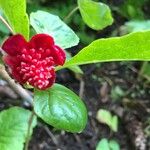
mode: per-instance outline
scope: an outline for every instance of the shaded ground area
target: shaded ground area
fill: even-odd
[[[150,93],[149,88],[149,84],[143,84],[145,83],[144,79],[138,78],[138,69],[141,63],[105,63],[107,64],[95,65],[90,65],[90,67],[84,66],[83,69],[85,71],[85,75],[83,76],[84,88],[83,98],[88,110],[89,117],[87,126],[83,133],[79,134],[73,134],[67,133],[63,131],[57,131],[51,127],[47,128],[44,123],[40,124],[35,130],[33,138],[30,144],[30,150],[54,150],[58,149],[65,150],[94,150],[97,143],[101,138],[105,137],[109,139],[114,139],[118,141],[121,146],[121,150],[125,150],[142,149],[142,144],[146,145],[148,150],[149,141],[144,134],[145,123],[148,118],[149,114],[150,103],[149,96]],[[117,133],[112,133],[109,128],[105,125],[99,123],[96,119],[96,113],[100,108],[104,108],[110,110],[111,112],[120,116],[119,121],[119,128]],[[67,71],[61,71],[59,74],[58,81],[75,91],[78,95],[80,87],[80,83],[71,72]],[[118,86],[125,92],[123,97],[119,97],[115,100],[112,94],[112,90],[117,87]],[[139,145],[137,146],[136,138],[140,138]]]
[[[94,150],[98,141],[102,138],[114,139],[119,142],[122,150],[130,150],[137,149],[142,150],[143,143],[146,150],[150,148],[149,146],[150,142],[148,138],[149,130],[146,133],[144,132],[145,128],[149,126],[148,121],[149,120],[150,104],[149,96],[150,94],[150,84],[147,83],[146,80],[139,76],[139,69],[142,63],[135,62],[133,63],[128,62],[124,63],[120,62],[121,63],[104,63],[95,65],[83,66],[82,68],[85,73],[82,78],[82,82],[77,79],[75,75],[71,72],[67,70],[63,70],[59,72],[57,78],[57,82],[61,83],[70,88],[75,92],[83,96],[83,99],[86,104],[88,111],[88,123],[83,133],[77,134],[73,134],[62,131],[57,131],[40,120],[39,119],[38,127],[35,128],[34,132],[33,137],[30,143],[30,150],[58,150],[56,149],[65,150]],[[101,108],[106,109],[119,116],[119,128],[117,133],[113,133],[107,126],[99,123],[96,118],[96,112]],[[20,101],[18,96],[10,89],[4,81],[1,81],[0,92],[1,96],[0,103],[0,110],[2,110],[12,106],[13,105],[20,105]],[[121,96],[116,90],[115,92],[116,87],[118,87],[124,92]],[[139,139],[140,141],[136,140]]]
[[[84,84],[84,88],[80,83],[81,83],[72,72],[68,71],[69,70],[60,71],[57,78],[57,82],[61,83],[70,88],[77,93],[83,95],[83,99],[86,104],[88,111],[88,123],[83,133],[77,134],[73,134],[67,133],[63,131],[57,131],[40,120],[37,127],[34,131],[33,137],[30,143],[30,150],[58,150],[56,149],[65,150],[94,150],[98,141],[102,138],[114,139],[119,142],[122,150],[132,150],[137,149],[142,150],[142,146],[146,147],[146,150],[150,149],[149,145],[150,143],[148,138],[149,130],[146,133],[144,132],[145,128],[149,126],[148,121],[149,120],[150,104],[149,96],[150,94],[150,84],[147,83],[145,79],[138,76],[139,70],[142,63],[135,62],[133,63],[128,62],[124,63],[106,63],[94,65],[84,66],[82,68],[85,73],[82,79],[82,85]],[[111,132],[109,128],[105,125],[99,123],[96,118],[96,112],[101,108],[106,109],[119,116],[119,128],[117,133]],[[10,89],[5,82],[1,81],[1,85],[5,85],[5,93],[2,86],[0,88],[1,95],[0,106],[0,110],[5,109],[14,105],[20,105],[20,101],[18,96]],[[119,95],[117,91],[114,90],[118,87],[123,91],[123,95]],[[10,100],[10,95],[13,99]]]

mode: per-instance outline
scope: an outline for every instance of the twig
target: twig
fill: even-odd
[[[58,146],[58,142],[54,135],[52,133],[47,126],[44,125],[43,127],[44,129],[51,138],[53,142],[56,146]]]
[[[28,122],[28,128],[27,133],[25,146],[25,150],[29,150],[28,149],[30,138],[30,132],[32,124],[34,117],[34,111],[32,111],[31,115]]]
[[[77,6],[64,18],[64,22],[66,22],[79,8],[78,6]]]
[[[79,95],[82,100],[84,92],[85,83],[81,77],[80,84],[80,86]]]
[[[10,26],[4,18],[0,15],[0,19],[3,23],[9,30],[12,34],[15,34],[11,27]]]
[[[79,144],[82,144],[81,138],[76,134],[73,134],[76,140]]]
[[[26,90],[21,87],[23,86],[18,85],[20,84],[15,83],[13,79],[12,80],[6,71],[5,72],[5,67],[2,65],[0,65],[0,75],[3,79],[7,81],[8,83],[14,90],[19,96],[20,94],[20,97],[26,101],[32,106],[33,102],[33,98],[32,97]]]

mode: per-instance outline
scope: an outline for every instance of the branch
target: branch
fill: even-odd
[[[0,75],[3,79],[7,81],[8,83],[14,90],[19,96],[20,94],[20,97],[26,101],[32,106],[33,104],[33,99],[31,95],[27,92],[28,91],[23,88],[22,87],[22,86],[14,82],[14,80],[10,77],[6,71],[4,66],[2,65],[0,65]]]

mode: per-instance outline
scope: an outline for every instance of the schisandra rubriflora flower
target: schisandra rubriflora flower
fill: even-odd
[[[43,90],[44,90],[52,86],[55,81],[56,76],[54,68],[58,65],[63,65],[65,61],[66,57],[65,53],[59,46],[55,45],[54,41],[52,37],[46,34],[38,34],[33,36],[29,42],[26,41],[22,35],[18,34],[10,37],[3,43],[2,48],[4,52],[3,60],[8,67],[9,72],[12,77],[22,85],[27,83],[38,89]]]

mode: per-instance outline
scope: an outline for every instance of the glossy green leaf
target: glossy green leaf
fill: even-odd
[[[29,37],[29,21],[28,16],[26,12],[26,0],[0,0],[0,6],[3,12],[7,19],[8,19],[9,23],[14,31],[15,33],[19,33],[24,35],[26,38],[27,40]]]
[[[76,66],[71,66],[67,68],[69,69],[75,73],[83,74],[83,72],[79,66],[75,65]],[[66,52],[66,59],[69,60],[73,57],[71,55],[68,51],[64,51]]]
[[[104,138],[101,140],[100,140],[96,147],[96,150],[110,150],[108,140]]]
[[[144,31],[142,32],[137,32],[126,35],[121,37],[117,37],[102,39],[97,40],[92,43],[88,46],[82,49],[78,54],[73,57],[68,61],[67,61],[63,67],[57,67],[56,70],[57,70],[74,65],[81,65],[85,64],[101,62],[120,61],[149,61],[150,59],[150,46],[149,42],[150,36],[150,31]]]
[[[35,113],[42,119],[47,123],[51,125],[57,129],[61,129],[65,130],[69,132],[81,132],[85,127],[87,120],[87,112],[86,108],[84,104],[78,96],[70,90],[63,86],[58,84],[54,84],[50,89],[44,91],[36,90],[35,88],[34,107]]]
[[[113,22],[113,20],[110,9],[106,4],[98,2],[95,2],[91,0],[78,0],[78,4],[81,15],[85,23],[91,28],[95,30],[100,30],[112,24]]]
[[[42,11],[38,11],[34,13],[31,13],[30,18],[30,20],[31,24],[37,33],[45,33],[51,35],[54,39],[56,44],[65,49],[68,48],[72,47],[78,44],[79,43],[79,39],[75,33],[74,33],[72,29],[67,26],[58,16],[50,14],[50,13]]]
[[[0,150],[23,150],[23,147],[27,137],[28,125],[29,119],[31,115],[31,112],[22,108],[18,107],[12,107],[12,108],[5,110],[1,112],[0,113]],[[31,133],[29,134],[32,134],[32,130],[36,125],[36,118],[34,118],[31,129]]]

